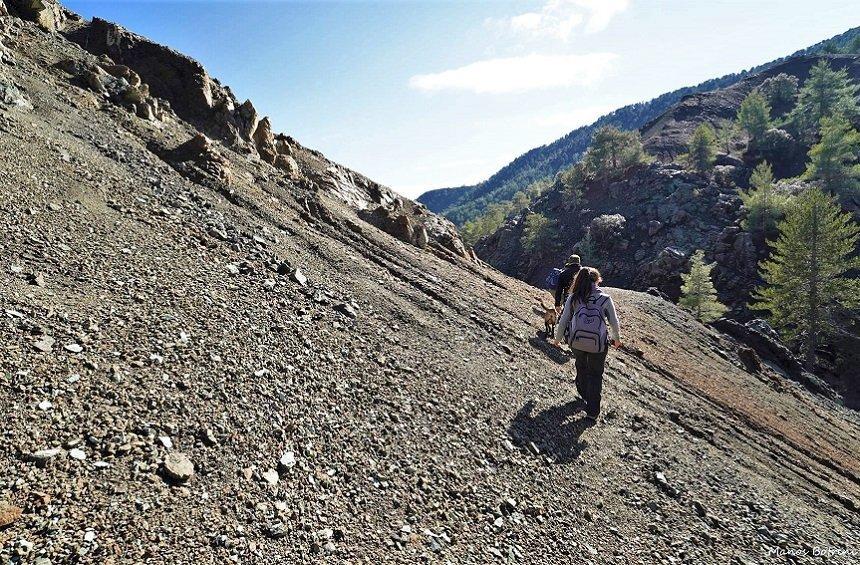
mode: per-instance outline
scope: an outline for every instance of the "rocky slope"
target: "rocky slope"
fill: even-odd
[[[476,185],[430,190],[421,195],[418,200],[431,210],[444,215],[459,225],[483,213],[490,204],[510,200],[518,190],[523,190],[531,183],[542,178],[550,178],[579,160],[589,145],[594,131],[603,126],[609,125],[628,130],[643,128],[680,102],[682,106],[691,98],[695,100],[698,95],[731,86],[750,76],[764,72],[791,59],[819,53],[825,48],[838,49],[846,47],[860,35],[860,28],[854,28],[841,34],[783,58],[746,70],[706,81],[696,86],[682,88],[662,95],[652,100],[623,107],[598,119],[592,124],[578,128],[552,143],[532,149],[511,162],[485,181]]]
[[[144,69],[116,69],[60,34],[47,33],[29,21],[0,15],[0,164],[0,344],[0,408],[6,416],[0,442],[0,561],[16,563],[86,563],[498,562],[785,563],[781,550],[810,555],[816,547],[839,552],[827,562],[852,563],[860,528],[860,422],[854,414],[801,388],[738,342],[708,329],[653,296],[616,289],[627,345],[609,358],[605,418],[597,427],[585,428],[570,376],[570,359],[535,335],[540,321],[531,310],[537,290],[475,262],[404,242],[378,229],[323,176],[302,148],[293,153],[301,174],[271,166],[245,138],[245,153],[231,141],[202,139],[200,129],[153,93],[130,103],[124,94]],[[80,69],[97,75],[104,92],[81,80]],[[139,109],[158,99],[155,118]],[[800,554],[797,563],[822,561]]]
[[[227,148],[269,164],[300,185],[325,189],[358,210],[382,229],[409,243],[446,255],[473,258],[450,222],[427,211],[425,207],[404,198],[364,176],[326,159],[321,153],[304,147],[291,137],[273,132],[269,118],[259,115],[251,100],[239,103],[229,89],[210,76],[197,61],[128,31],[115,24],[97,18],[86,22],[53,3],[38,0],[41,11],[28,13],[44,28],[58,31],[100,59],[88,62],[65,60],[57,63],[76,83],[104,96],[146,120],[162,121],[164,115],[174,114],[196,128],[205,137],[166,158],[173,164],[185,163],[182,168],[199,178],[207,175],[219,181],[228,181],[229,171],[219,169],[216,159],[211,158],[208,139],[220,141]],[[190,171],[199,168],[205,162],[206,174]],[[155,148],[156,153],[164,154],[169,148]],[[31,5],[28,0],[18,5]]]

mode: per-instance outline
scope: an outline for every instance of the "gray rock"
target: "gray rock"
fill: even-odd
[[[296,268],[290,274],[290,279],[298,284],[302,286],[307,286],[307,278],[300,269]]]
[[[287,525],[282,522],[278,521],[279,522],[271,522],[265,525],[263,532],[269,537],[275,539],[281,538],[287,535],[288,530]]]
[[[209,428],[206,428],[201,434],[201,439],[203,443],[209,446],[215,446],[218,442],[217,438],[213,431]]]
[[[334,307],[335,310],[346,316],[350,318],[357,318],[357,313],[354,307],[347,303],[340,303]]]
[[[38,465],[43,465],[61,453],[62,450],[59,448],[48,448],[31,453],[28,457],[30,461],[32,461]]]
[[[0,108],[24,110],[32,110],[33,107],[21,91],[14,85],[0,81]]]
[[[285,451],[279,461],[279,469],[283,471],[287,471],[296,465],[296,460],[295,455],[293,451]]]
[[[279,481],[279,475],[277,471],[273,469],[269,469],[261,473],[263,480],[267,483],[271,485],[276,485]]]
[[[39,273],[34,273],[27,276],[29,284],[40,287],[45,287],[46,283],[45,279],[43,274]]]
[[[194,473],[194,466],[190,459],[184,454],[180,452],[171,452],[165,458],[163,465],[163,469],[165,474],[168,479],[180,482],[184,482],[190,479]]]
[[[660,471],[656,471],[654,474],[653,479],[656,485],[668,495],[673,498],[677,498],[681,493],[673,486],[669,483],[664,473]]]

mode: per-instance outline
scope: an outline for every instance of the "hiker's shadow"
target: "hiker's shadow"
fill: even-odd
[[[563,366],[571,360],[571,356],[558,347],[545,340],[546,339],[545,332],[541,331],[536,335],[528,339],[531,346],[539,350],[556,363]]]
[[[535,414],[536,401],[530,400],[520,409],[508,428],[508,433],[515,444],[529,451],[533,449],[529,444],[533,444],[542,454],[551,456],[556,463],[567,463],[577,459],[587,445],[581,438],[582,433],[593,424],[585,420],[585,406],[581,398],[561,405],[548,408]]]

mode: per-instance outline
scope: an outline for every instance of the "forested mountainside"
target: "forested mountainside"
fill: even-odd
[[[512,200],[517,192],[527,191],[529,185],[542,179],[551,178],[580,159],[590,143],[593,133],[602,126],[610,125],[625,130],[637,130],[657,118],[672,106],[689,95],[728,87],[746,77],[760,72],[779,64],[789,58],[825,51],[860,50],[858,43],[860,28],[854,28],[839,35],[785,57],[748,70],[709,80],[698,85],[679,89],[662,95],[652,100],[623,107],[600,118],[590,125],[578,128],[552,143],[531,150],[516,159],[485,181],[476,185],[430,190],[421,195],[418,200],[434,212],[442,214],[459,226],[485,213],[490,205]]]
[[[479,256],[504,272],[540,286],[551,268],[560,266],[571,252],[580,251],[586,263],[599,267],[609,285],[653,292],[675,302],[681,297],[685,273],[691,271],[695,252],[702,249],[706,263],[714,263],[711,274],[719,300],[729,308],[732,318],[743,322],[768,313],[758,308],[757,289],[767,288],[762,262],[772,257],[778,239],[791,236],[791,227],[782,223],[802,196],[821,189],[837,198],[832,207],[860,220],[860,127],[860,57],[853,55],[819,55],[792,58],[723,89],[687,97],[637,133],[600,130],[584,160],[563,173],[550,189],[527,209],[509,218],[497,232],[480,240],[475,249]],[[836,316],[840,330],[821,343],[816,370],[854,406],[860,405],[860,346],[856,310],[822,302],[822,312]],[[841,242],[846,268],[840,271],[846,281],[856,281],[856,238]],[[805,259],[806,249],[801,245],[793,270],[813,273],[817,267]],[[823,229],[803,245],[823,245],[830,234]],[[786,305],[801,299],[810,287],[802,282]],[[798,321],[786,325],[786,336],[797,330]],[[856,225],[844,218],[836,224]]]

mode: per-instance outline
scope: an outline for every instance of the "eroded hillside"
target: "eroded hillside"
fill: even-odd
[[[606,417],[597,427],[585,427],[575,396],[570,359],[536,335],[535,289],[445,248],[406,242],[374,227],[366,213],[315,174],[310,158],[296,150],[297,170],[278,168],[255,152],[240,152],[228,141],[200,139],[199,130],[159,103],[161,116],[141,116],[113,93],[79,81],[83,68],[114,84],[94,66],[116,64],[23,20],[1,16],[0,111],[0,313],[0,404],[5,418],[0,443],[0,560],[16,562],[180,563],[405,562],[415,561],[562,563],[583,561],[784,563],[775,548],[855,550],[860,527],[860,423],[855,415],[787,381],[743,346],[702,326],[656,297],[615,289],[625,334],[625,349],[611,354],[605,387]],[[855,561],[839,554],[829,562]]]

